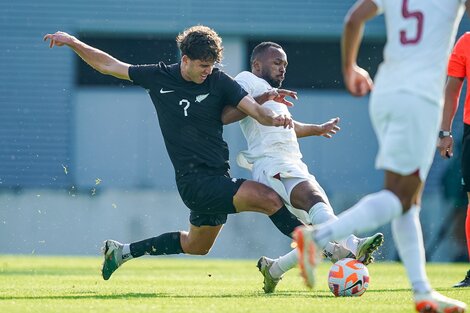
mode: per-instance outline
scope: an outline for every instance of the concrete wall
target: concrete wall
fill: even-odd
[[[0,194],[0,253],[98,255],[103,240],[111,238],[125,242],[134,241],[155,236],[167,231],[186,230],[188,226],[188,210],[181,201],[177,191],[160,192],[155,190],[99,190],[93,196],[91,191],[79,193],[55,192],[48,190],[31,190],[16,194]],[[274,255],[283,253],[289,250],[289,239],[278,232],[267,217],[254,213],[231,215],[210,256],[217,257],[255,258],[265,254]]]
[[[175,190],[163,192],[151,189],[127,190],[122,189],[108,190],[97,187],[95,193],[91,189],[80,192],[69,191],[29,190],[18,193],[0,193],[0,254],[45,254],[68,255],[99,255],[102,242],[107,239],[113,239],[125,242],[130,242],[156,236],[167,231],[186,230],[188,226],[188,211]],[[230,216],[228,221],[208,257],[223,258],[257,258],[262,255],[276,257],[290,251],[290,240],[279,232],[265,215],[254,213],[244,213]],[[425,197],[422,216],[426,244],[433,242],[441,225],[435,217],[447,207],[440,197],[430,195]],[[452,261],[459,248],[451,236],[432,246],[433,254],[431,261]],[[386,236],[385,244],[377,260],[397,259],[389,226],[380,229]],[[338,194],[330,198],[334,207],[346,207],[351,201]]]

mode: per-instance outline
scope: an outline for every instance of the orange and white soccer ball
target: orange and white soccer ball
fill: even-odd
[[[357,260],[350,258],[346,258],[336,262],[336,263],[332,265],[329,272],[328,283],[331,292],[336,296],[361,296],[366,291],[369,286],[369,282],[370,278],[368,270],[366,266]]]

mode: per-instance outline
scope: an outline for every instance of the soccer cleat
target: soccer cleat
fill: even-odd
[[[433,290],[433,291],[425,293],[415,293],[414,295],[415,307],[418,312],[423,313],[461,313],[466,312],[467,305],[463,302],[446,297],[437,292]]]
[[[301,271],[301,276],[303,277],[306,284],[309,288],[313,288],[315,281],[315,276],[314,271],[319,261],[319,258],[317,254],[321,251],[316,247],[316,244],[313,239],[314,228],[310,226],[299,226],[294,230],[293,237],[297,245],[298,256],[299,260],[299,267]]]
[[[104,255],[104,261],[102,267],[102,276],[104,280],[108,280],[116,269],[122,265],[123,261],[122,256],[123,244],[113,240],[105,240],[103,248],[102,246],[102,251]]]
[[[264,284],[263,289],[265,293],[272,293],[274,292],[277,285],[282,278],[282,276],[278,278],[273,278],[269,271],[275,261],[272,259],[263,256],[257,261],[257,266],[259,270],[264,277],[264,281],[263,282]]]
[[[373,253],[378,250],[379,247],[383,244],[384,240],[384,235],[381,233],[377,233],[372,236],[363,238],[359,240],[357,248],[356,259],[361,262],[365,265],[368,265],[374,261]]]
[[[333,263],[333,264],[340,260],[345,258],[349,258],[356,259],[355,255],[352,252],[341,245],[335,242],[330,242],[332,243],[328,243],[324,250],[322,252],[324,257]]]
[[[469,270],[466,275],[464,279],[460,282],[452,286],[455,288],[466,287],[470,287],[470,270]]]

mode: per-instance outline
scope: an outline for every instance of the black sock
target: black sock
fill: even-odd
[[[304,225],[298,218],[287,209],[284,204],[278,211],[270,216],[269,217],[276,227],[284,234],[289,237],[292,237],[292,233],[296,227]]]
[[[157,237],[147,239],[137,242],[130,244],[130,250],[131,254],[134,258],[139,257],[145,254],[156,255],[167,255],[183,253],[180,241],[180,232],[173,232],[169,233],[165,233]]]

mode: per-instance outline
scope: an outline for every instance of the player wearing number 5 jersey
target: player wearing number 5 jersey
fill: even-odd
[[[419,215],[423,186],[433,159],[442,113],[446,63],[456,34],[457,27],[465,9],[464,0],[359,0],[352,8],[346,17],[342,40],[342,66],[345,84],[349,92],[356,96],[363,96],[372,90],[370,101],[370,115],[379,145],[376,167],[385,171],[385,186],[381,191],[367,196],[341,215],[338,220],[312,228],[299,227],[294,234],[300,248],[300,263],[307,279],[315,265],[315,259],[310,255],[326,242],[341,239],[353,232],[370,231],[392,221],[392,230],[396,246],[407,272],[413,290],[416,309],[420,312],[463,312],[467,309],[465,303],[445,297],[431,289],[425,270],[425,256]],[[374,86],[366,70],[359,67],[356,62],[358,51],[362,37],[365,21],[381,13],[385,15],[387,38],[383,60],[376,77]]]
[[[259,212],[268,215],[277,228],[288,236],[301,222],[288,211],[277,194],[271,189],[259,183],[242,179],[231,178],[229,174],[228,153],[227,145],[222,138],[223,125],[221,119],[222,110],[227,105],[235,107],[254,118],[264,125],[286,127],[292,127],[292,118],[277,114],[270,110],[259,105],[231,78],[223,72],[214,68],[214,64],[221,61],[223,48],[221,39],[215,31],[205,26],[195,26],[186,30],[177,37],[177,43],[182,55],[180,63],[167,66],[163,63],[151,65],[134,66],[120,61],[102,51],[89,46],[70,35],[62,32],[46,35],[44,39],[50,41],[50,47],[66,45],[73,49],[85,62],[102,73],[129,80],[147,89],[156,109],[166,147],[175,170],[177,186],[183,201],[190,210],[190,232],[181,231],[166,233],[156,237],[125,245],[113,240],[105,240],[102,274],[105,280],[109,279],[113,272],[126,261],[146,254],[157,255],[182,253],[201,255],[208,253],[227,218],[227,214],[249,211]]]

